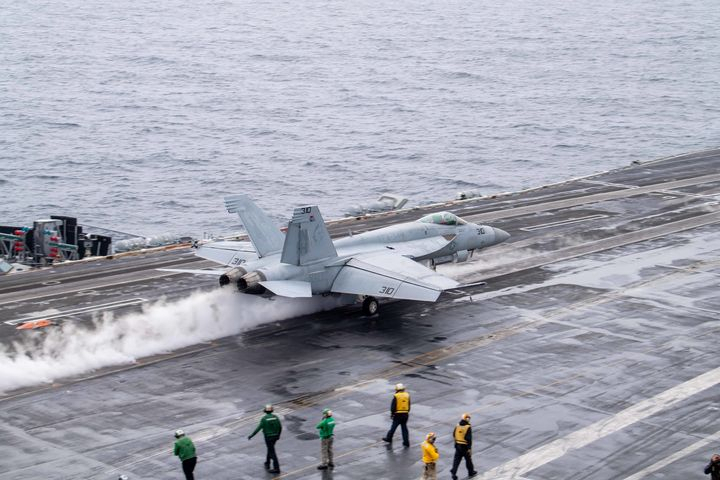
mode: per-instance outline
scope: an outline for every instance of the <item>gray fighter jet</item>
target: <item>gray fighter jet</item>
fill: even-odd
[[[296,208],[284,234],[246,195],[232,195],[224,199],[229,213],[238,213],[247,231],[251,243],[238,241],[216,241],[200,246],[195,253],[199,256],[221,264],[226,268],[213,270],[165,270],[217,275],[221,286],[233,284],[243,293],[299,297],[327,294],[353,295],[362,300],[364,314],[377,314],[379,306],[378,297],[435,302],[442,291],[462,287],[459,283],[434,271],[434,266],[442,263],[467,261],[475,250],[498,244],[511,236],[501,229],[467,222],[449,212],[433,213],[416,221],[390,226],[332,241],[317,205]]]

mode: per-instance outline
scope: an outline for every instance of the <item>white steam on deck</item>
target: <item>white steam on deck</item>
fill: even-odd
[[[90,372],[105,367],[132,363],[141,358],[168,352],[188,346],[239,333],[261,324],[337,307],[340,301],[334,297],[303,299],[276,298],[271,301],[264,298],[239,294],[226,290],[216,290],[209,292],[197,292],[184,299],[171,302],[160,300],[139,312],[122,315],[104,314],[102,318],[94,320],[92,325],[68,322],[58,327],[49,327],[41,332],[32,332],[23,342],[15,342],[9,347],[0,345],[0,392],[54,381],[58,379]]]

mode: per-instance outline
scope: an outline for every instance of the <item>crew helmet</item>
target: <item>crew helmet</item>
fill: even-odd
[[[271,404],[266,404],[264,408],[264,412],[269,413],[273,412],[274,410],[273,405]]]
[[[426,435],[426,441],[433,442],[434,442],[436,438],[436,434],[433,432],[431,432]]]
[[[323,415],[327,417],[331,417],[332,415],[332,410],[328,409],[330,408],[325,408],[322,413],[323,413]]]
[[[399,383],[395,385],[395,390],[398,391],[404,391],[406,387],[405,386],[404,384],[400,383]]]
[[[181,429],[177,429],[174,434],[176,438],[179,438],[185,435],[185,432]]]
[[[466,421],[470,421],[471,417],[472,416],[468,413],[463,413],[461,418]]]

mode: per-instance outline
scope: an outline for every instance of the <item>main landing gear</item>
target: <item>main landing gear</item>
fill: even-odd
[[[363,313],[367,316],[372,316],[378,313],[379,309],[379,303],[376,297],[368,296],[364,298],[362,305],[362,309]]]

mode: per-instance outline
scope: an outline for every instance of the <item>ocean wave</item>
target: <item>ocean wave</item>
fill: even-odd
[[[122,55],[114,58],[114,60],[120,63],[126,63],[141,65],[156,65],[154,66],[163,65],[167,66],[170,65],[175,65],[176,61],[163,57],[156,55],[142,55],[122,56]]]
[[[32,179],[41,180],[56,180],[63,179],[64,177],[60,175],[48,174],[36,174],[31,176]]]
[[[482,79],[486,78],[484,75],[465,71],[445,71],[444,74],[449,77],[453,78],[466,79]]]
[[[80,128],[80,124],[75,123],[71,122],[44,122],[46,126],[50,127],[51,128]]]

